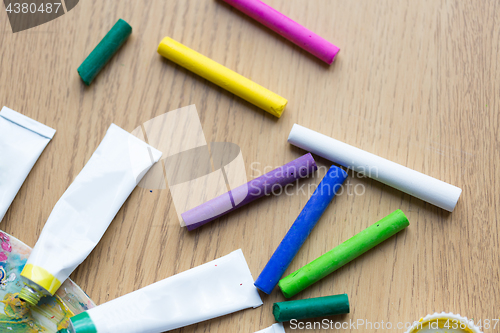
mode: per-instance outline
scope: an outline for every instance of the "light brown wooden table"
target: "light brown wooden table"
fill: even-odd
[[[463,193],[453,214],[369,179],[350,176],[351,185],[364,185],[364,195],[343,195],[336,197],[287,271],[292,272],[398,208],[408,215],[410,227],[298,295],[302,298],[348,293],[352,307],[350,315],[328,318],[335,321],[410,322],[435,311],[449,311],[479,320],[500,318],[499,170],[500,46],[500,3],[496,0],[473,1],[265,0],[269,4],[342,48],[333,66],[327,66],[304,51],[220,1],[210,0],[98,1],[82,0],[77,7],[59,19],[13,35],[5,14],[0,12],[0,103],[57,129],[56,135],[37,162],[1,224],[1,228],[33,247],[54,205],[90,157],[112,122],[130,131],[147,120],[182,106],[196,104],[208,142],[234,142],[241,147],[249,179],[253,176],[250,164],[277,167],[305,153],[285,141],[295,122],[462,188]],[[137,188],[126,202],[97,247],[71,277],[99,304],[242,248],[255,279],[306,202],[307,195],[282,196],[261,200],[192,233],[179,227],[169,189],[155,192]],[[159,41],[168,35],[290,100],[280,120],[160,57],[156,51]],[[84,86],[75,70],[119,17],[133,26],[133,36],[89,87]],[[285,299],[277,289],[269,296],[263,295],[264,306],[184,328],[177,332],[253,332],[272,325],[271,304]],[[368,328],[357,330],[315,330],[309,332],[387,332]],[[304,182],[319,183],[324,172]],[[328,161],[317,158],[319,166],[331,165]]]

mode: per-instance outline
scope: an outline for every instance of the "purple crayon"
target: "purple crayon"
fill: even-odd
[[[217,197],[181,214],[186,226],[189,231],[193,230],[249,203],[264,196],[267,196],[278,191],[281,193],[286,185],[290,184],[301,178],[305,178],[312,173],[317,170],[317,166],[311,154],[309,153],[286,164],[224,194]]]

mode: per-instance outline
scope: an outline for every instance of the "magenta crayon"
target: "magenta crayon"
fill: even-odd
[[[258,0],[222,0],[224,1],[282,36],[315,56],[328,64],[332,64],[337,54],[340,50],[339,48],[323,38],[289,18],[273,8]]]
[[[181,214],[188,230],[193,230],[257,199],[262,197],[280,193],[286,191],[286,186],[296,181],[301,178],[305,178],[314,172],[317,168],[316,164],[311,154],[308,153],[282,166],[228,192],[204,203],[192,209]]]

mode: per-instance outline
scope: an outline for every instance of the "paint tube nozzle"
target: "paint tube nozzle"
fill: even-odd
[[[43,293],[30,286],[26,284],[25,285],[21,290],[19,296],[20,299],[24,301],[33,306],[36,306],[40,300],[44,295]]]

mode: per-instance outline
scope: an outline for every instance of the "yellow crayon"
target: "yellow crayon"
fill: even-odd
[[[165,37],[158,46],[158,53],[164,57],[210,81],[215,84],[227,90],[249,102],[279,118],[286,106],[288,101],[284,98],[214,61],[168,37]]]

